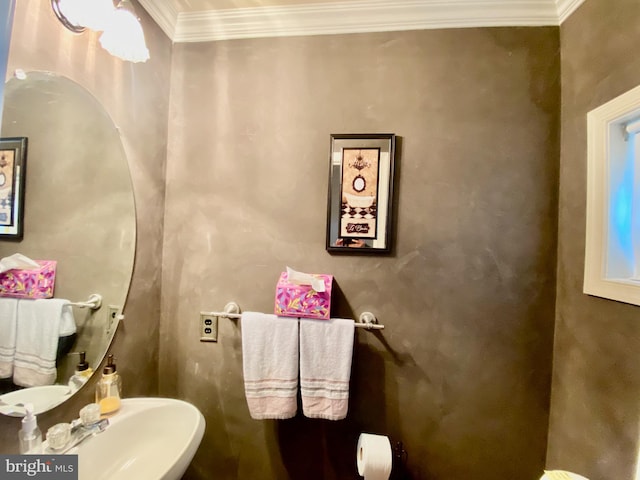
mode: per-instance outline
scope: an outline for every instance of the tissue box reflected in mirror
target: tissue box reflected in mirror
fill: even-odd
[[[5,297],[34,299],[41,299],[52,298],[54,294],[56,267],[57,262],[49,260],[36,260],[40,267],[33,269],[15,269],[9,270],[0,274],[0,296]]]
[[[294,283],[289,280],[288,272],[282,272],[279,279],[276,287],[275,308],[274,313],[279,316],[295,317],[327,320],[330,316],[331,296],[333,276],[324,274],[311,274],[311,276],[320,279],[324,282],[325,292],[317,292],[311,285]]]

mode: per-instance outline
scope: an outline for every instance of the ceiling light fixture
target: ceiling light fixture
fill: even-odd
[[[78,0],[52,0],[51,4],[54,12],[59,21],[68,29],[75,33],[82,33],[86,28],[79,23],[79,16],[81,16],[80,12],[82,9]]]
[[[110,18],[110,23],[103,33],[100,38],[100,42],[103,48],[113,55],[125,60],[136,63],[139,62],[145,62],[150,58],[148,49],[145,42],[143,30],[138,17],[130,0],[121,0]]]
[[[98,32],[103,32],[100,38],[100,43],[108,52],[117,57],[130,62],[145,62],[150,58],[140,21],[130,0],[122,0],[115,6],[112,0],[51,0],[52,8],[57,18],[65,27],[75,33],[82,33],[86,28]]]

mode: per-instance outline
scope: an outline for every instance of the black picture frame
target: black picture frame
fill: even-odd
[[[326,247],[328,253],[385,254],[392,251],[392,238],[396,137],[393,133],[369,134],[330,134],[330,141]]]
[[[28,141],[27,137],[6,137],[0,139],[0,240],[22,240],[24,232],[24,213],[26,178],[27,151]]]

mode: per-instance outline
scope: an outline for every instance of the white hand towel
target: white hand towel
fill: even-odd
[[[17,321],[17,310],[18,300],[13,298],[0,298],[0,332],[3,332],[0,336],[0,378],[10,378],[13,374],[13,367],[16,345]]]
[[[58,341],[61,334],[68,335],[75,332],[75,323],[72,310],[68,300],[60,299],[48,299],[26,300],[20,299],[18,303],[18,320],[13,382],[17,385],[27,387],[47,385],[53,384],[56,379],[56,358]]]
[[[300,320],[300,380],[303,412],[305,416],[312,418],[320,418],[332,420],[339,420],[346,417],[348,408],[349,388],[353,351],[354,334],[355,330],[354,321],[346,319],[332,319],[328,320]]]
[[[251,417],[255,419],[286,419],[295,416],[297,409],[298,364],[299,359],[298,332],[298,319],[292,318],[278,317],[274,315],[252,312],[244,312],[241,318],[244,381],[246,398]]]

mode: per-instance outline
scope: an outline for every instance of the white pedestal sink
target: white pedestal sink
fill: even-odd
[[[86,440],[77,448],[67,453],[79,453],[79,480],[179,480],[190,463],[203,437],[206,422],[200,411],[190,403],[175,399],[147,397],[123,399],[120,411],[109,419],[110,424],[104,432]]]

